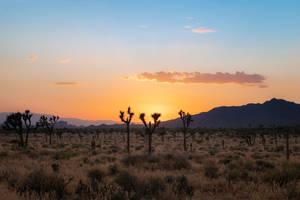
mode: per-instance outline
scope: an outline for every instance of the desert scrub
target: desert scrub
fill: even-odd
[[[191,165],[186,157],[184,156],[169,154],[159,154],[157,155],[150,155],[152,156],[144,155],[130,155],[122,159],[121,161],[124,165],[128,167],[130,166],[140,168],[149,169],[156,170],[154,169],[165,170],[174,170],[191,169]]]
[[[215,162],[210,160],[210,161],[205,162],[203,168],[204,166],[204,174],[207,178],[214,179],[218,177],[219,173],[218,174],[219,169],[216,163]]]
[[[58,175],[59,174],[48,173],[43,169],[37,169],[39,170],[35,170],[21,178],[18,183],[16,187],[16,192],[21,196],[27,197],[25,196],[34,197],[38,197],[42,199],[47,197],[50,199],[63,199],[67,197],[70,193],[68,192],[66,188],[69,183],[70,183],[72,179],[67,180],[63,177]]]
[[[71,151],[62,151],[54,153],[53,158],[55,160],[62,160],[66,159],[67,160],[78,155],[78,153]]]
[[[292,183],[296,184],[300,179],[300,169],[299,164],[295,163],[291,163],[285,162],[287,163],[284,163],[280,166],[274,169],[267,172],[266,173],[263,177],[263,181],[268,183],[274,185],[274,184],[280,187],[285,187],[289,184]]]

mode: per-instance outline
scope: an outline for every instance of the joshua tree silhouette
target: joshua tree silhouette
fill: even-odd
[[[3,125],[3,129],[8,130],[12,130],[16,132],[19,136],[20,140],[19,142],[19,146],[24,147],[23,129],[22,114],[19,112],[15,113],[13,113],[7,116],[6,119],[6,120]]]
[[[194,134],[189,134],[191,135],[187,136],[187,131],[190,125],[193,120],[191,115],[188,113],[183,112],[185,111],[180,110],[179,113],[178,113],[182,121],[183,125],[183,137],[184,135],[183,139],[184,151],[187,151],[187,147],[186,142],[187,138],[191,137]]]
[[[30,130],[34,128],[33,127],[32,124],[31,119],[33,115],[33,114],[30,113],[30,110],[26,110],[25,113],[22,114],[22,116],[26,129],[25,144],[26,147],[28,144],[28,139]]]
[[[55,129],[55,126],[58,120],[59,120],[59,116],[53,116],[49,117],[49,118],[45,116],[41,116],[39,122],[37,122],[37,127],[39,127],[46,128],[48,132],[49,138],[49,143],[51,146],[52,142],[52,136]]]
[[[132,119],[134,115],[134,114],[135,113],[131,112],[131,108],[129,106],[127,112],[128,115],[125,120],[124,112],[122,111],[120,111],[120,116],[119,116],[122,122],[124,122],[126,124],[127,134],[127,152],[130,153],[130,124]]]
[[[152,152],[152,135],[157,127],[159,126],[160,122],[160,120],[158,120],[161,115],[160,113],[156,113],[152,114],[152,118],[154,119],[154,123],[152,124],[150,120],[147,125],[147,123],[146,123],[145,119],[145,115],[146,114],[142,113],[140,114],[140,118],[143,123],[145,127],[146,131],[145,132],[147,136],[148,134],[148,153],[151,154]]]

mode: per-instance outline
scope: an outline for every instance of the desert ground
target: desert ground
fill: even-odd
[[[0,199],[10,200],[25,199],[114,199],[196,199],[211,200],[224,199],[267,200],[300,199],[300,138],[296,131],[289,135],[289,143],[290,159],[286,160],[286,138],[284,132],[279,132],[274,129],[265,130],[263,135],[260,130],[254,129],[190,129],[193,134],[187,141],[187,151],[183,151],[183,132],[179,129],[159,129],[153,134],[152,155],[148,155],[148,141],[144,134],[144,129],[131,129],[130,154],[126,152],[126,132],[119,130],[82,130],[62,130],[59,135],[54,135],[50,146],[49,140],[43,132],[31,133],[29,137],[28,147],[18,147],[18,137],[10,132],[3,132],[0,136]]]

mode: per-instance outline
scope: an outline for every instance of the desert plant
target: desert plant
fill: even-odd
[[[7,130],[11,131],[10,130],[14,131],[18,134],[19,138],[19,146],[23,147],[24,146],[24,142],[23,133],[24,132],[23,127],[22,114],[19,112],[15,113],[13,113],[7,116],[6,119],[6,120],[3,125],[3,129]]]
[[[252,146],[254,145],[256,140],[256,136],[257,136],[255,132],[251,132],[253,131],[250,129],[248,130],[241,130],[245,133],[241,133],[244,135],[241,136],[245,141],[248,145],[248,146]]]
[[[49,117],[49,118],[45,116],[41,116],[39,121],[37,123],[37,127],[41,127],[46,129],[48,133],[49,137],[49,143],[51,146],[52,142],[52,136],[54,132],[55,128],[55,126],[58,120],[59,120],[59,116],[53,116]]]
[[[129,106],[127,112],[128,115],[125,120],[124,112],[122,111],[120,111],[120,116],[119,116],[122,122],[124,122],[126,124],[127,136],[127,152],[130,153],[130,123],[134,114],[135,113],[131,112],[131,108]]]
[[[187,151],[187,147],[186,142],[187,138],[191,137],[193,134],[191,133],[188,137],[187,135],[187,131],[190,125],[193,120],[191,115],[188,113],[183,112],[185,111],[180,110],[179,113],[178,113],[182,121],[183,125],[183,139],[184,151]]]
[[[150,120],[147,125],[147,122],[145,120],[145,115],[146,114],[142,113],[140,114],[140,118],[143,123],[145,127],[145,132],[147,136],[148,134],[148,153],[151,154],[152,152],[152,135],[157,127],[159,126],[160,122],[160,120],[158,120],[161,115],[160,113],[156,113],[152,114],[152,118],[154,119],[154,123],[152,124]]]
[[[30,113],[30,110],[26,110],[22,115],[22,118],[24,122],[26,130],[25,133],[26,131],[25,140],[25,146],[27,146],[28,145],[28,141],[29,133],[33,128],[31,120],[32,116],[34,115]]]
[[[67,190],[66,189],[67,185],[72,181],[72,178],[71,178],[67,180],[63,177],[62,177],[57,174],[47,173],[45,170],[41,169],[39,170],[35,170],[28,174],[23,177],[23,178],[18,185],[16,189],[17,189],[17,193],[21,196],[27,197],[31,197],[35,195],[39,197],[40,199],[44,199],[49,196],[49,199],[64,199],[68,194]]]

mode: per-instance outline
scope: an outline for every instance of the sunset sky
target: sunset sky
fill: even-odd
[[[129,104],[136,114],[134,121],[138,121],[138,114],[145,111],[146,115],[155,112],[162,112],[162,120],[176,118],[179,110],[183,109],[193,114],[209,110],[217,106],[228,105],[240,105],[252,102],[261,103],[274,97],[294,101],[300,103],[300,0],[294,0],[126,0],[0,0],[0,112],[11,112],[29,109],[35,113],[57,114],[62,117],[74,117],[83,119],[100,120],[109,119],[118,121],[118,110],[125,110]]]

